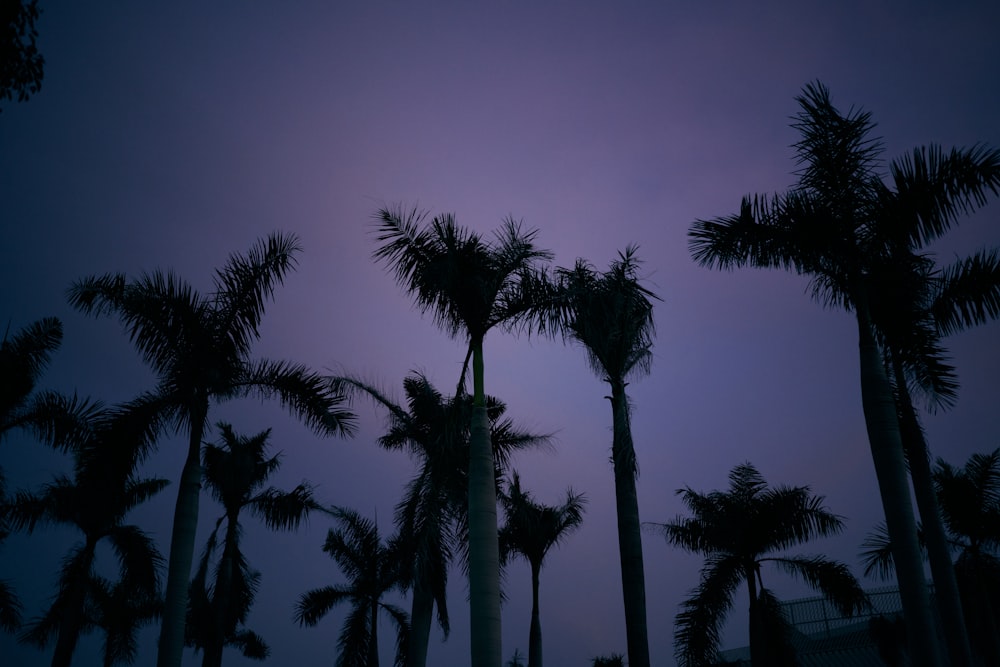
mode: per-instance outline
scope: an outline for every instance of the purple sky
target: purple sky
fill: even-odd
[[[655,307],[658,332],[652,375],[630,384],[641,520],[663,522],[681,513],[676,488],[721,489],[732,466],[750,459],[772,483],[808,484],[848,521],[844,535],[804,548],[856,564],[860,542],[882,515],[861,412],[853,316],[811,303],[803,277],[751,270],[726,275],[697,267],[687,255],[686,232],[692,220],[734,213],[745,193],[783,191],[794,183],[789,121],[804,83],[820,79],[843,110],[858,105],[873,113],[890,159],[921,143],[1000,145],[999,6],[995,3],[828,3],[540,2],[401,2],[199,3],[77,3],[43,0],[39,43],[47,61],[43,90],[26,104],[5,104],[0,122],[0,316],[15,329],[48,314],[64,319],[65,341],[41,385],[116,402],[150,387],[152,380],[115,320],[88,319],[67,307],[63,293],[73,280],[94,273],[172,268],[201,290],[209,290],[212,269],[275,229],[300,235],[300,264],[268,308],[257,354],[370,377],[402,398],[402,379],[420,368],[447,394],[453,388],[466,349],[417,312],[383,267],[372,262],[371,213],[396,202],[456,214],[460,223],[487,234],[507,215],[522,218],[563,266],[583,256],[602,268],[628,243],[639,243],[646,283],[664,299]],[[583,666],[595,655],[626,651],[617,555],[607,387],[591,374],[581,350],[546,340],[493,333],[486,339],[486,387],[521,425],[558,435],[553,449],[516,458],[523,482],[542,502],[557,502],[568,485],[588,495],[583,527],[550,555],[541,577],[541,615],[548,664]],[[354,439],[321,441],[277,407],[250,402],[228,404],[211,415],[248,434],[273,426],[272,446],[285,452],[277,484],[317,483],[321,500],[374,514],[385,533],[413,462],[374,446],[384,420],[367,402],[356,403],[360,428]],[[292,624],[292,604],[304,590],[343,580],[333,561],[319,549],[330,523],[317,516],[299,533],[269,535],[247,518],[245,551],[264,578],[249,625],[270,641],[274,664],[331,664],[344,609],[336,609],[314,629]],[[933,453],[955,463],[1000,445],[998,327],[993,325],[948,340],[963,386],[955,409],[924,419]],[[673,665],[673,619],[702,562],[644,534],[651,658],[656,665]],[[18,586],[30,616],[42,611],[62,555],[77,536],[44,529],[31,538],[12,536],[0,552],[0,574]],[[0,459],[13,489],[36,485],[65,468],[65,460],[20,436],[2,442]],[[509,570],[503,632],[505,661],[517,647],[526,654],[530,603],[528,568],[519,563]],[[468,664],[466,584],[456,569],[451,582],[452,636],[432,634],[429,664]],[[939,244],[941,260],[1000,243],[995,202]],[[133,515],[167,550],[174,486]],[[164,437],[147,471],[176,480],[182,464],[182,440]],[[51,657],[0,634],[0,652],[11,665],[46,665]],[[727,629],[725,648],[746,644],[746,599],[738,598]],[[787,599],[810,594],[801,585],[765,571],[765,582]],[[138,666],[154,664],[157,629],[143,632]],[[199,550],[219,509],[205,496]],[[78,664],[96,661],[96,638],[79,646]],[[228,651],[227,665],[254,664]],[[392,661],[387,638],[382,663]]]

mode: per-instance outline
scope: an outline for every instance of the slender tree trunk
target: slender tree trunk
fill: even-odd
[[[749,599],[749,644],[751,659],[751,667],[766,667],[764,656],[764,635],[757,591],[755,566],[750,566],[744,571],[747,580]]]
[[[914,667],[937,667],[942,665],[917,536],[897,416],[890,386],[876,341],[862,290],[858,290],[859,301],[856,305],[859,331],[859,348],[862,401],[869,441],[891,544],[897,579],[907,632],[911,660]]]
[[[79,575],[81,580],[73,582],[73,586],[62,614],[55,649],[51,663],[52,667],[69,667],[80,635],[86,601],[86,588],[92,569],[96,545],[96,541],[87,538],[81,558]]]
[[[157,667],[181,667],[184,644],[184,633],[189,581],[197,528],[199,499],[201,487],[201,443],[208,411],[208,397],[198,397],[201,402],[191,413],[191,427],[188,450],[180,481],[174,515],[168,566],[168,571],[158,652]]]
[[[531,563],[532,603],[532,609],[529,634],[529,646],[528,667],[542,667],[543,663],[542,654],[542,636],[540,622],[539,595],[539,583],[540,563]]]
[[[366,667],[379,667],[378,642],[378,623],[379,601],[376,599],[372,601],[370,622],[371,626],[368,661]]]
[[[420,568],[418,564],[411,601],[411,620],[406,663],[406,667],[425,667],[429,642],[429,636],[432,623],[434,599],[420,573]]]
[[[482,337],[469,342],[473,352],[474,403],[470,436],[469,501],[469,567],[471,664],[477,667],[500,667],[502,660],[497,517],[494,463],[484,391]]]
[[[228,516],[222,555],[210,605],[210,622],[212,626],[203,654],[203,667],[221,667],[224,647],[230,629],[230,607],[232,603],[232,588],[234,577],[235,554],[238,548],[238,525],[236,516]]]
[[[893,354],[893,367],[899,401],[900,427],[902,440],[909,464],[914,491],[930,562],[937,603],[952,664],[956,666],[972,665],[972,655],[951,554],[939,509],[930,465],[929,450],[906,384],[906,378],[900,360]]]
[[[649,657],[644,578],[644,568],[636,485],[637,467],[630,426],[625,383],[619,379],[610,381],[612,392],[611,400],[613,412],[613,458],[620,560],[627,638],[628,662],[630,667],[649,667]]]

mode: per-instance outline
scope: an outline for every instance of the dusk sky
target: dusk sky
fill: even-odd
[[[818,79],[828,86],[837,107],[871,110],[889,160],[921,144],[1000,146],[1000,2],[843,2],[185,2],[89,3],[43,0],[38,42],[46,61],[42,91],[25,103],[4,103],[0,121],[0,318],[12,331],[50,314],[62,318],[66,336],[40,386],[116,403],[153,387],[153,380],[116,319],[87,317],[68,307],[64,292],[74,280],[96,273],[171,269],[206,293],[214,269],[274,230],[297,234],[303,248],[298,265],[267,308],[256,356],[294,360],[324,372],[358,374],[401,398],[406,373],[421,369],[442,392],[452,394],[466,349],[418,312],[383,265],[374,263],[373,212],[397,204],[456,214],[459,223],[488,236],[508,215],[523,220],[562,267],[583,256],[602,269],[628,244],[638,244],[644,284],[660,295],[652,374],[630,383],[641,521],[664,522],[683,512],[674,490],[723,488],[734,465],[750,460],[772,484],[808,485],[848,522],[844,533],[794,552],[827,554],[850,563],[860,577],[860,542],[883,517],[861,409],[855,320],[812,301],[802,276],[749,269],[724,274],[699,267],[690,259],[686,233],[692,221],[734,213],[745,193],[783,192],[795,183],[790,120],[803,85]],[[485,340],[486,391],[505,401],[516,423],[556,437],[548,450],[516,457],[523,485],[545,503],[558,503],[569,485],[589,498],[583,526],[548,557],[541,579],[541,619],[547,664],[583,667],[596,655],[626,652],[615,518],[608,392],[577,346],[494,331]],[[415,462],[375,445],[385,414],[359,400],[357,434],[351,439],[320,439],[278,406],[250,400],[222,405],[209,415],[248,435],[272,427],[272,448],[285,454],[274,484],[290,488],[305,478],[317,485],[320,500],[376,516],[384,535]],[[317,515],[298,533],[269,533],[247,516],[244,552],[263,578],[249,625],[271,644],[273,665],[332,665],[345,608],[336,608],[314,629],[292,623],[293,604],[304,591],[344,580],[321,546],[331,522]],[[932,452],[954,464],[1000,446],[1000,325],[994,324],[947,339],[962,386],[954,409],[923,418]],[[658,533],[643,536],[651,660],[673,666],[673,619],[698,574],[702,559],[669,547]],[[16,586],[29,619],[44,610],[63,555],[79,536],[59,528],[10,537],[0,549],[0,576]],[[9,490],[35,487],[68,468],[68,459],[17,433],[0,444]],[[467,585],[456,566],[450,578],[451,637],[433,628],[428,665],[469,664]],[[502,654],[527,653],[530,605],[529,567],[519,561],[507,571]],[[933,247],[942,263],[1000,242],[1000,202],[993,202]],[[176,483],[131,515],[167,552]],[[166,434],[143,472],[177,481],[183,461],[185,439]],[[52,656],[0,634],[0,660],[6,665],[47,665]],[[747,600],[741,590],[726,627],[724,648],[746,645]],[[782,573],[764,571],[765,583],[787,600],[812,594]],[[196,557],[221,509],[204,494]],[[142,631],[138,666],[155,664],[157,625]],[[74,665],[97,664],[98,634],[80,643]],[[392,664],[389,625],[382,624],[382,664]],[[256,665],[229,648],[226,665]]]

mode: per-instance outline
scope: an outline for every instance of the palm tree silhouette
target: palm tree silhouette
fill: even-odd
[[[349,602],[352,608],[344,623],[338,641],[337,667],[378,667],[378,615],[380,610],[388,614],[396,627],[396,666],[402,665],[405,659],[408,622],[406,613],[397,607],[381,601],[385,594],[401,585],[401,558],[394,542],[382,543],[375,523],[348,509],[333,508],[332,513],[341,527],[329,531],[323,550],[332,557],[348,580],[347,585],[333,585],[311,590],[301,595],[293,618],[301,625],[315,626],[337,603]]]
[[[13,633],[21,626],[23,605],[12,586],[5,580],[0,580],[0,630]],[[10,533],[8,514],[9,502],[6,495],[6,482],[1,470],[0,473],[0,546]]]
[[[626,390],[628,380],[649,373],[655,328],[652,312],[652,300],[659,297],[639,284],[637,248],[630,245],[610,266],[607,272],[599,272],[584,260],[577,260],[574,269],[557,269],[558,285],[555,296],[550,296],[547,317],[552,318],[551,327],[583,345],[593,372],[610,385],[613,423],[612,463],[614,471],[619,549],[629,662],[634,667],[649,667],[649,656],[641,534],[636,485],[638,468],[631,431],[629,402]]]
[[[103,667],[111,667],[117,664],[132,664],[137,656],[138,646],[136,634],[139,628],[159,618],[162,612],[162,600],[158,592],[154,595],[124,581],[112,582],[100,576],[93,578],[90,585],[89,596],[93,614],[92,624],[103,631],[105,636],[103,650]]]
[[[862,610],[868,605],[865,594],[847,566],[821,556],[787,556],[770,554],[815,538],[840,533],[843,521],[823,506],[823,497],[812,495],[809,487],[771,487],[749,462],[734,468],[729,475],[730,489],[703,494],[686,487],[677,492],[693,515],[662,524],[649,524],[661,530],[669,543],[706,557],[699,584],[685,602],[675,621],[676,656],[681,667],[710,664],[716,658],[722,627],[738,586],[746,582],[750,599],[750,644],[752,665],[785,664],[788,648],[778,601],[763,585],[761,565],[770,562],[817,589],[846,616]]]
[[[565,502],[557,506],[548,506],[537,503],[528,492],[522,489],[519,476],[515,470],[506,492],[500,494],[500,502],[504,509],[506,520],[499,534],[499,545],[502,565],[517,556],[523,557],[529,564],[531,571],[532,599],[532,609],[530,625],[528,667],[542,667],[542,639],[539,610],[539,575],[545,557],[550,549],[558,544],[582,523],[585,497],[568,489]]]
[[[200,452],[211,402],[249,396],[275,397],[318,433],[326,435],[351,433],[351,414],[339,408],[340,398],[329,394],[321,377],[302,366],[286,362],[249,359],[250,348],[258,336],[265,303],[293,265],[299,248],[295,237],[274,234],[256,244],[245,256],[232,255],[222,270],[216,270],[213,292],[205,297],[172,273],[154,272],[129,283],[121,273],[87,278],[77,282],[68,291],[70,303],[84,312],[100,315],[117,314],[141,354],[160,379],[156,390],[133,401],[131,409],[150,412],[187,430],[187,453],[180,480],[172,530],[167,581],[157,667],[180,667],[183,651],[188,588],[193,557],[201,478]]]
[[[473,408],[472,397],[463,392],[455,397],[444,397],[422,373],[415,372],[404,379],[405,407],[371,384],[350,376],[331,377],[334,391],[351,396],[358,394],[366,396],[389,413],[388,431],[377,440],[385,449],[406,451],[418,460],[418,473],[407,485],[402,501],[396,506],[396,524],[399,532],[398,543],[404,555],[404,579],[412,589],[410,627],[406,667],[425,667],[434,605],[438,609],[438,622],[447,637],[449,625],[446,591],[449,567],[455,555],[466,556],[463,537],[468,531],[468,493],[469,439]],[[516,427],[506,416],[506,404],[488,395],[486,400],[495,464],[494,477],[499,483],[515,450],[547,444],[549,436],[532,434]]]
[[[89,437],[74,446],[74,473],[72,479],[64,475],[58,476],[36,493],[25,491],[16,492],[8,509],[8,520],[13,528],[31,533],[41,524],[71,525],[83,533],[83,543],[75,545],[64,559],[59,578],[59,588],[53,602],[43,616],[31,623],[22,639],[44,648],[55,636],[56,643],[52,666],[69,666],[80,634],[99,624],[90,611],[96,590],[104,585],[93,570],[98,544],[107,541],[118,558],[121,570],[121,585],[133,597],[157,598],[160,580],[158,570],[163,562],[151,538],[135,525],[125,525],[124,520],[131,510],[163,489],[169,483],[162,479],[136,479],[135,468],[149,448],[153,433],[146,424],[134,420],[128,411],[117,408],[100,412],[92,419]]]
[[[917,538],[896,407],[878,339],[878,323],[885,321],[878,310],[878,285],[893,264],[892,247],[905,237],[914,248],[943,234],[959,215],[984,204],[987,192],[1000,192],[1000,152],[978,147],[943,154],[938,148],[918,149],[911,160],[892,163],[893,191],[883,182],[878,169],[883,146],[870,135],[874,126],[869,113],[853,110],[843,115],[833,106],[827,88],[818,83],[808,85],[798,99],[801,109],[793,126],[802,134],[795,147],[800,165],[798,186],[784,195],[744,197],[739,215],[694,223],[689,233],[692,256],[701,264],[726,270],[741,266],[780,267],[812,276],[813,296],[854,312],[858,323],[862,405],[888,529],[891,535],[902,604],[910,632],[911,654],[919,665],[938,665],[940,660]]]
[[[962,469],[957,469],[941,459],[937,461],[934,472],[934,480],[946,526],[960,552],[954,566],[966,604],[965,617],[969,624],[970,636],[982,657],[991,665],[1000,662],[1000,560],[1000,448],[988,454],[973,454]]]
[[[980,251],[938,271],[931,254],[915,252],[910,238],[905,238],[893,245],[887,275],[875,284],[878,319],[876,323],[894,392],[902,442],[911,476],[935,586],[935,594],[953,664],[971,664],[972,657],[949,545],[938,506],[931,469],[929,448],[914,404],[912,386],[934,406],[948,407],[955,401],[957,384],[953,368],[948,364],[941,338],[945,334],[993,319],[1000,313],[1000,259],[995,251]]]
[[[481,667],[498,667],[502,664],[499,569],[495,481],[484,386],[483,338],[496,326],[512,327],[535,306],[532,295],[521,287],[539,260],[550,259],[551,253],[534,247],[535,231],[524,232],[518,222],[508,219],[497,233],[493,243],[482,240],[479,235],[458,226],[452,214],[433,218],[427,228],[419,227],[426,215],[421,212],[383,209],[377,213],[379,247],[373,256],[390,264],[398,283],[414,297],[421,311],[431,311],[436,322],[452,337],[462,335],[468,339],[468,350],[460,384],[464,385],[465,369],[472,362],[474,409],[470,436],[469,499],[469,553],[471,663]]]
[[[243,626],[251,608],[260,575],[251,570],[240,545],[242,529],[239,519],[242,510],[250,511],[273,530],[295,530],[311,510],[318,509],[310,485],[303,483],[288,492],[272,487],[263,488],[268,479],[280,466],[279,456],[267,457],[269,429],[251,437],[237,436],[229,424],[219,423],[220,445],[206,444],[203,453],[205,486],[224,510],[209,538],[191,587],[187,628],[189,644],[204,651],[203,667],[220,667],[224,646],[238,646],[247,658],[265,659],[270,652],[263,639]],[[217,548],[218,534],[225,522],[222,553],[216,565],[212,582],[207,581],[209,566]]]
[[[63,330],[60,320],[53,317],[45,317],[10,335],[8,330],[0,343],[0,441],[10,431],[17,428],[25,429],[50,446],[63,449],[71,442],[81,437],[87,423],[100,408],[94,402],[67,397],[52,391],[35,392],[37,383],[50,362],[52,354],[62,344]]]

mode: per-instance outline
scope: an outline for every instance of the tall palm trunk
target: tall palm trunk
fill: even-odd
[[[891,544],[912,663],[916,667],[937,667],[942,665],[917,536],[906,471],[898,419],[891,389],[874,335],[870,316],[864,294],[856,292],[859,296],[856,306],[859,335],[859,351],[862,401],[869,441]]]
[[[368,661],[366,667],[379,667],[378,644],[378,621],[379,603],[377,597],[371,601],[370,619],[371,629],[369,641],[369,650]]]
[[[749,644],[751,659],[751,667],[765,667],[765,635],[763,625],[763,616],[761,612],[756,578],[757,574],[756,564],[752,564],[745,569],[745,576],[747,581],[749,600]]]
[[[929,450],[912,403],[901,361],[893,356],[893,368],[899,401],[900,427],[902,442],[907,455],[917,506],[921,520],[935,588],[935,595],[945,634],[946,641],[953,665],[972,665],[972,655],[951,554],[940,513],[934,487],[929,457]]]
[[[540,622],[539,593],[539,578],[541,563],[531,562],[531,569],[532,597],[532,608],[529,635],[529,646],[528,667],[542,667],[543,663],[542,654],[542,636]]]
[[[163,615],[158,651],[157,667],[181,667],[184,644],[184,633],[189,581],[193,557],[198,518],[198,510],[201,485],[201,443],[208,412],[208,397],[198,397],[200,403],[191,413],[189,448],[181,476],[173,521]]]
[[[80,634],[83,622],[84,609],[86,602],[86,587],[91,573],[96,547],[96,541],[88,537],[80,555],[80,560],[77,566],[78,579],[74,584],[64,608],[51,666],[56,667],[70,667]]]
[[[213,624],[204,648],[203,667],[221,667],[224,647],[230,630],[229,612],[232,602],[232,586],[234,578],[235,558],[237,547],[239,525],[236,516],[228,516],[226,533],[224,539],[223,551],[212,597],[209,622]]]
[[[470,435],[469,499],[469,564],[471,664],[477,667],[500,667],[502,660],[499,576],[499,558],[494,463],[484,389],[482,336],[471,339],[474,391],[474,403]]]
[[[630,667],[649,667],[649,657],[642,547],[636,485],[637,468],[630,427],[625,382],[620,379],[609,380],[612,390],[611,400],[613,412],[613,455],[620,562],[627,637],[628,660]]]
[[[406,667],[425,667],[429,642],[429,637],[432,624],[434,599],[420,574],[421,565],[418,561],[416,570],[417,574],[414,581],[411,604],[410,626],[406,662]]]

